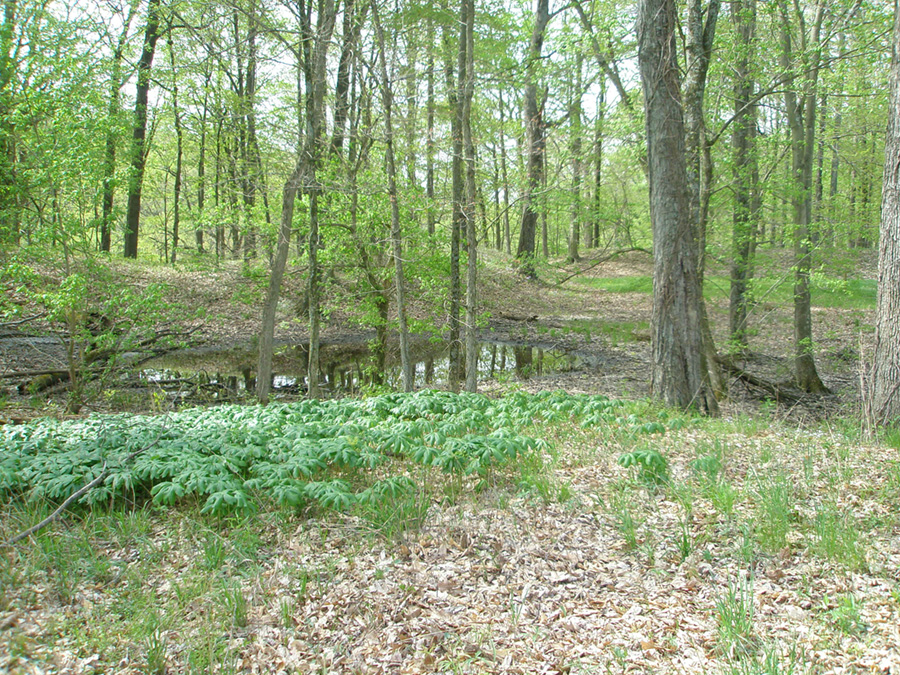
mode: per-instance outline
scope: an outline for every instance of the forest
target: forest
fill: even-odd
[[[0,65],[0,671],[14,673],[425,673],[900,673],[900,248],[900,13],[895,4],[860,0],[475,0],[385,3],[362,0],[3,0]]]

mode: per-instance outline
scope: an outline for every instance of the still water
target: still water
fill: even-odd
[[[256,384],[257,351],[248,347],[235,347],[225,350],[198,349],[176,352],[147,363],[140,372],[141,379],[149,384],[169,389],[178,389],[187,386],[203,391],[213,398],[230,398],[254,391]],[[397,346],[390,343],[382,364],[367,342],[360,342],[322,343],[320,350],[320,378],[323,389],[338,395],[355,394],[366,387],[380,385],[400,390],[402,377]],[[535,345],[494,342],[481,342],[478,363],[479,379],[526,379],[533,376],[581,369],[586,365],[581,357],[562,351]],[[302,395],[308,387],[308,344],[283,345],[277,349],[273,361],[273,394]],[[416,387],[446,387],[449,382],[449,347],[446,342],[419,341],[412,346]]]

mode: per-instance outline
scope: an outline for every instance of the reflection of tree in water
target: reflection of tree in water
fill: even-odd
[[[252,350],[232,350],[187,356],[170,355],[154,368],[148,369],[152,381],[167,388],[192,384],[195,393],[221,401],[254,393],[257,383]],[[384,353],[372,352],[370,342],[323,345],[320,354],[320,384],[326,391],[352,395],[369,386],[398,385],[399,362],[391,348]],[[480,378],[493,378],[511,374],[523,379],[559,370],[569,370],[578,363],[571,355],[530,346],[498,343],[482,343],[480,359]],[[306,345],[290,345],[277,350],[274,357],[271,390],[282,394],[303,395],[308,389],[308,349]],[[413,356],[417,386],[424,387],[446,385],[448,364],[447,345],[422,340]],[[165,378],[173,378],[177,381],[168,382]]]
[[[513,350],[515,362],[515,371],[518,376],[525,378],[529,377],[532,373],[533,363],[533,350],[529,347],[514,346]]]

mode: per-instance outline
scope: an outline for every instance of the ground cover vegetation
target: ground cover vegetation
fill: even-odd
[[[5,541],[48,516],[56,503],[106,466],[110,477],[57,520],[14,547],[3,546],[0,662],[8,672],[245,672],[275,668],[291,672],[367,672],[390,668],[403,672],[660,672],[763,673],[888,672],[899,665],[900,582],[897,578],[900,478],[895,446],[861,443],[859,427],[822,424],[799,431],[776,415],[712,420],[668,411],[653,404],[555,392],[519,393],[495,400],[480,395],[425,392],[347,400],[184,411],[136,425],[133,418],[103,416],[65,422],[41,421],[4,431],[2,534]],[[124,453],[144,447],[146,451],[123,464]]]

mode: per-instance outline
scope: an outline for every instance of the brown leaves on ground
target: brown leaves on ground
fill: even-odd
[[[151,551],[159,555],[151,575],[141,580],[160,611],[159,640],[170,672],[187,672],[201,644],[214,644],[221,659],[209,666],[210,672],[283,673],[900,673],[900,493],[900,470],[895,451],[877,447],[849,448],[832,436],[749,423],[747,430],[712,436],[691,429],[670,433],[662,442],[672,470],[672,486],[650,493],[615,462],[619,451],[574,428],[550,479],[570,498],[546,503],[510,482],[477,494],[466,488],[432,504],[423,527],[391,542],[373,533],[368,521],[349,516],[298,517],[282,511],[263,513],[253,522],[260,538],[257,563],[242,567],[238,556],[218,569],[202,570],[204,551],[196,524],[186,513],[162,515],[146,543],[134,542],[126,551],[110,542],[97,542],[111,559],[122,560],[124,573],[103,585],[79,588],[70,603],[62,604],[39,583],[6,590],[6,609],[0,613],[0,668],[12,673],[147,672],[148,639],[137,639],[118,622],[128,569]],[[758,542],[767,482],[774,474],[788,477],[793,493],[784,547],[767,552]],[[836,559],[819,547],[815,516],[826,502],[845,515],[858,531],[858,557]],[[722,481],[738,491],[732,511],[718,507],[690,462],[718,442],[723,454]],[[729,636],[722,626],[729,591],[745,592],[752,610],[746,635]],[[245,625],[239,625],[222,588],[238,588],[246,603]],[[191,587],[200,588],[186,604],[178,604]],[[222,532],[226,547],[238,535]]]

